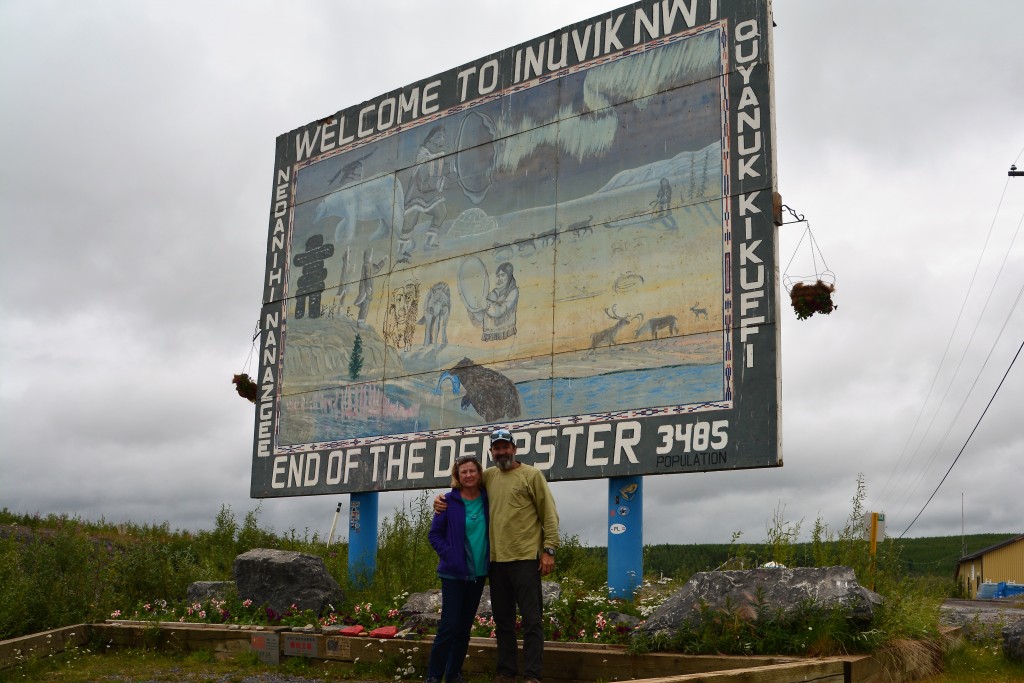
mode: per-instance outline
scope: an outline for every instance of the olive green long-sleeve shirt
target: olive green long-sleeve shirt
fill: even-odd
[[[557,547],[559,539],[559,520],[555,503],[543,474],[533,466],[522,464],[517,468],[503,472],[496,467],[487,468],[483,474],[483,482],[488,494],[490,517],[490,543],[491,561],[537,560],[544,547]]]

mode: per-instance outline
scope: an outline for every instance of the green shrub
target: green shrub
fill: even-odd
[[[259,526],[260,506],[247,513],[240,525],[229,505],[221,506],[211,531],[173,533],[166,524],[155,526],[84,521],[63,516],[18,515],[0,509],[0,523],[18,528],[0,538],[0,639],[60,626],[115,617],[147,620],[304,625],[315,621],[315,614],[296,611],[278,615],[233,594],[225,600],[189,605],[183,600],[189,583],[197,580],[230,580],[235,556],[256,547],[292,550],[320,556],[346,593],[345,602],[321,618],[320,624],[400,625],[399,609],[409,594],[437,587],[437,558],[427,539],[433,517],[430,493],[424,491],[380,523],[376,572],[362,584],[349,580],[346,543],[326,546],[318,534],[292,529],[280,535]],[[812,610],[809,605],[784,618],[761,606],[752,622],[733,610],[705,614],[705,622],[666,641],[632,640],[634,650],[666,647],[692,653],[825,654],[846,651],[865,651],[901,639],[934,639],[941,600],[956,589],[948,574],[923,577],[910,575],[901,553],[906,546],[891,540],[879,544],[875,557],[862,537],[866,493],[863,476],[858,476],[851,514],[839,531],[834,531],[820,518],[814,522],[810,543],[798,543],[802,522],[788,521],[781,503],[768,523],[764,544],[740,544],[741,532],[734,533],[731,544],[692,546],[645,546],[644,566],[662,576],[642,582],[633,602],[612,601],[607,598],[607,549],[585,546],[575,534],[562,536],[553,579],[562,584],[562,597],[546,611],[548,638],[597,642],[625,642],[629,633],[609,625],[608,612],[618,611],[644,618],[695,571],[754,567],[770,559],[788,566],[852,565],[861,584],[882,594],[886,601],[869,626],[854,626],[842,612]],[[489,636],[493,624],[477,624],[476,634]]]
[[[349,583],[347,576],[339,583],[348,584],[356,602],[387,603],[399,594],[422,591],[440,586],[436,576],[437,556],[429,542],[428,535],[433,517],[432,498],[429,492],[424,491],[411,501],[396,510],[393,516],[384,518],[379,527],[376,572],[371,581]]]
[[[567,535],[563,534],[560,539],[556,557],[555,573],[550,580],[563,581],[570,580],[580,584],[592,587],[600,586],[607,583],[607,552],[597,552],[592,548],[580,542],[578,535]]]

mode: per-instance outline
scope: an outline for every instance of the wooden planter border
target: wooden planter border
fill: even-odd
[[[698,656],[667,653],[629,654],[624,646],[578,643],[546,643],[545,648],[545,679],[567,683],[598,680],[652,683],[780,683],[784,681],[811,680],[829,683],[889,683],[915,680],[935,670],[936,661],[894,658],[893,652],[824,658],[713,656]],[[115,647],[151,647],[171,651],[209,650],[220,659],[251,651],[266,654],[266,644],[276,642],[275,662],[286,656],[306,656],[322,664],[388,661],[414,665],[416,673],[406,680],[422,679],[433,638],[429,636],[415,640],[383,639],[294,632],[288,627],[226,627],[221,625],[162,622],[110,621],[100,624],[82,624],[0,642],[0,670],[14,666],[26,658],[45,656],[96,641]],[[493,674],[496,657],[495,640],[488,638],[472,638],[464,669],[467,674]]]

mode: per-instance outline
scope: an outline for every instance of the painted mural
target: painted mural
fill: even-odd
[[[538,79],[438,117],[298,165],[292,192],[276,447],[298,448],[362,437],[446,431],[495,423],[524,426],[627,416],[650,409],[707,404],[730,405],[732,373],[725,319],[731,300],[723,260],[730,251],[727,210],[725,47],[720,25],[674,35],[643,51],[609,56],[556,78]]]

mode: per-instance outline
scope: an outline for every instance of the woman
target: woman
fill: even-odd
[[[482,321],[483,325],[483,332],[482,341],[498,341],[517,335],[516,320],[519,293],[519,289],[515,279],[513,265],[509,262],[503,262],[496,268],[496,287],[489,292],[486,298],[487,304]]]
[[[445,510],[434,517],[429,535],[430,542],[440,558],[437,570],[442,586],[442,606],[441,621],[431,649],[425,683],[439,683],[443,677],[449,683],[462,683],[461,669],[467,653],[471,630],[487,575],[489,555],[488,530],[489,513],[486,492],[481,486],[482,469],[476,456],[462,456],[456,460],[452,468],[452,490],[444,496],[448,504]]]

